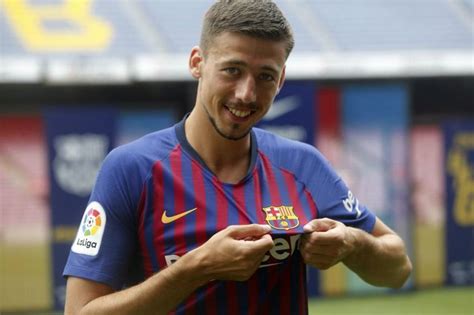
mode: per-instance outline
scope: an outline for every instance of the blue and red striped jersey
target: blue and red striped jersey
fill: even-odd
[[[298,243],[305,224],[315,218],[327,217],[370,232],[375,222],[375,216],[360,204],[322,155],[312,146],[286,139],[257,128],[251,130],[251,164],[247,175],[237,184],[223,183],[213,174],[186,140],[183,121],[170,128],[156,132],[113,150],[104,161],[64,270],[64,275],[84,278],[107,284],[118,289],[137,283],[168,266],[190,251],[206,242],[212,235],[230,225],[257,223],[271,225],[275,246],[265,256],[260,267],[248,281],[212,281],[194,292],[175,310],[174,314],[307,314],[306,268],[298,251]]]

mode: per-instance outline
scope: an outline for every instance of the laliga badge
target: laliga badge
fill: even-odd
[[[106,214],[101,204],[97,202],[91,202],[87,207],[85,211],[78,231],[74,242],[72,246],[72,251],[79,254],[83,254],[91,256],[96,256],[99,251],[106,223]]]

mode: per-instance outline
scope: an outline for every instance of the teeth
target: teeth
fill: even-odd
[[[231,113],[236,116],[242,118],[249,116],[251,113],[251,111],[246,111],[238,110],[230,108],[228,108]]]

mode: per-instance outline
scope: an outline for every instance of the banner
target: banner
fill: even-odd
[[[117,145],[120,145],[128,143],[150,133],[173,126],[182,117],[178,117],[174,110],[170,109],[154,109],[156,110],[122,111],[117,122]]]
[[[474,279],[474,168],[474,121],[464,122],[447,122],[444,127],[446,161],[446,199],[447,203],[446,220],[446,249],[447,253],[446,270],[446,282],[450,285],[474,285]]]
[[[407,156],[408,144],[408,89],[402,84],[351,84],[343,87],[342,94],[342,110],[344,158],[344,170],[341,175],[358,199],[401,236],[410,252],[411,248],[411,226],[409,221],[408,174]],[[358,276],[349,271],[347,279],[348,292],[359,293],[365,290],[375,290],[375,288],[360,280]]]
[[[294,81],[292,82],[287,82],[275,100],[269,111],[258,125],[261,128],[291,139],[314,145],[314,128],[315,116],[314,112],[315,94],[315,84],[311,82],[302,82]]]
[[[49,217],[49,199],[46,152],[43,124],[40,117],[35,115],[0,115],[0,315],[5,311],[24,311],[36,309],[49,309],[52,304],[52,298],[50,292]]]
[[[48,108],[44,113],[48,151],[50,187],[51,223],[52,234],[52,266],[54,297],[54,309],[64,309],[65,281],[62,276],[63,269],[80,221],[88,200],[98,170],[107,153],[114,147],[115,137],[115,125],[117,113],[114,109],[91,108]]]
[[[445,196],[444,140],[442,127],[437,124],[428,125],[422,124],[412,126],[410,134],[410,148],[409,152],[410,160],[411,203],[414,216],[413,235],[413,244],[415,256],[413,257],[414,277],[416,288],[441,287],[445,281],[445,215],[446,211]]]

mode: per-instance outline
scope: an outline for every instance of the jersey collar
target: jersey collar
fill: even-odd
[[[185,131],[185,121],[189,115],[188,112],[182,120],[175,125],[175,130],[178,141],[185,151],[189,154],[205,168],[211,173],[212,172],[205,163],[199,155],[189,143],[186,138]],[[251,141],[251,160],[250,165],[244,180],[250,175],[254,168],[257,160],[257,142],[255,134],[253,130],[250,131]]]

